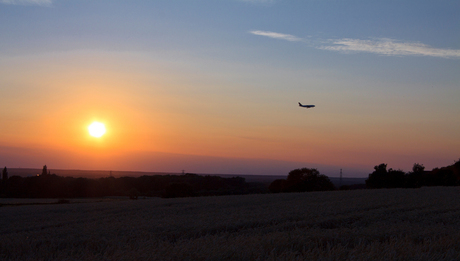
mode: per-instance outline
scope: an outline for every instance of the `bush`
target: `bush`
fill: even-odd
[[[318,169],[301,168],[303,169],[297,169],[290,171],[286,180],[280,179],[274,181],[270,184],[269,188],[270,192],[274,193],[283,192],[297,192],[316,191],[320,191],[335,190],[335,187],[328,177],[324,175],[319,173]]]

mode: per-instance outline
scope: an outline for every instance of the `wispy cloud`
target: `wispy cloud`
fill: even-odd
[[[291,35],[287,34],[283,34],[274,32],[266,31],[259,31],[255,30],[257,31],[251,31],[249,32],[255,35],[265,36],[267,37],[279,39],[290,41],[301,41],[304,39]]]
[[[310,46],[318,49],[341,52],[344,53],[357,53],[362,52],[371,53],[388,56],[427,56],[445,58],[460,58],[460,50],[456,49],[451,49],[435,48],[425,44],[419,43],[398,41],[398,40],[386,38],[381,38],[369,40],[354,39],[348,38],[338,39],[318,40],[314,41],[311,39],[307,40],[293,35],[279,33],[267,31],[250,31],[251,34],[290,41],[301,41],[308,42]]]
[[[326,44],[316,48],[321,49],[348,53],[355,52],[364,52],[390,56],[428,56],[446,58],[460,58],[460,50],[434,48],[428,45],[420,43],[403,42],[392,39],[384,38],[372,40],[365,40],[345,38],[344,39],[330,40],[326,41]]]
[[[0,0],[1,5],[2,4],[21,5],[32,5],[47,6],[51,6],[52,2],[52,0]]]

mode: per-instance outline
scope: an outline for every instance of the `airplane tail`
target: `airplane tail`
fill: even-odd
[[[303,105],[299,102],[298,101],[299,106],[301,106]]]

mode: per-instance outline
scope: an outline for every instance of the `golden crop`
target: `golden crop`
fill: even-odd
[[[110,201],[52,205],[5,206],[0,208],[0,260],[460,260],[460,189],[455,187],[437,187],[416,189],[393,189],[229,196],[168,199],[152,198],[140,200]]]

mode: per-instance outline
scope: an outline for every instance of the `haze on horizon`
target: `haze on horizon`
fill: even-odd
[[[317,167],[321,173],[337,177],[339,169],[352,176],[364,176],[380,163],[387,163],[389,167],[409,171],[414,163],[424,164],[427,169],[449,165],[460,158],[460,85],[460,1],[333,1],[244,0],[154,1],[0,0],[0,166],[30,168],[40,168],[45,164],[54,169],[89,169],[164,172],[224,173],[287,175],[289,170],[301,167]],[[88,135],[88,126],[95,121],[103,123],[107,131],[98,138]],[[298,107],[298,102],[317,105],[314,109],[306,110]]]

